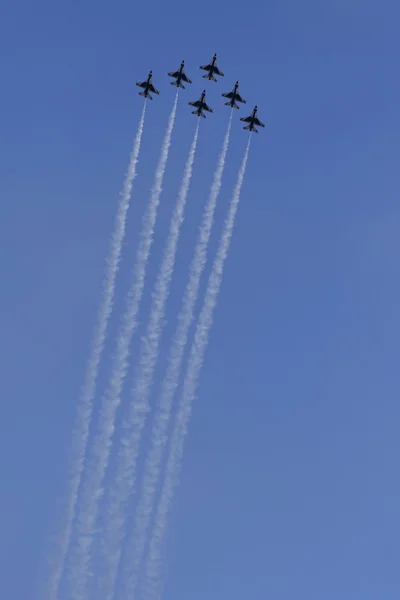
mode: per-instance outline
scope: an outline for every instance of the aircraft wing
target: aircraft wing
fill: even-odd
[[[136,85],[142,88],[146,88],[147,84],[147,81],[143,81],[145,82],[136,82]]]
[[[222,96],[230,99],[233,97],[233,92],[229,92],[227,93],[223,93]]]
[[[200,103],[199,99],[198,101],[190,102],[188,104],[197,108],[198,107],[199,107],[201,103]]]
[[[214,69],[215,74],[219,75],[220,76],[224,76],[223,72],[222,72],[215,64]]]
[[[202,107],[202,109],[212,113],[213,112],[213,108],[212,110],[205,102]]]
[[[150,92],[154,93],[155,94],[159,95],[159,91],[152,85],[154,84],[150,84],[149,87]]]
[[[168,76],[175,78],[179,78],[178,77],[180,73],[181,72],[177,71],[175,72],[170,72],[169,71]]]
[[[246,103],[246,100],[242,99],[244,98],[238,94],[237,95],[237,99],[236,97],[237,101],[238,101],[242,103]]]
[[[200,66],[200,69],[207,71],[210,71],[212,67],[211,68],[211,64],[207,64],[209,65]]]
[[[192,82],[187,76],[185,73],[182,73],[182,80],[187,83],[192,83]]]
[[[252,119],[252,117],[250,116],[246,117],[243,117],[239,119],[244,122],[251,123]]]
[[[265,125],[256,117],[254,121],[255,125],[263,127],[265,127]]]

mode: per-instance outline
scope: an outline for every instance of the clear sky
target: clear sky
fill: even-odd
[[[195,124],[188,105],[206,85],[214,113],[201,122],[198,149],[168,313],[165,341],[172,330],[193,249],[193,240],[218,157],[229,114],[220,96],[239,79],[247,104],[235,117],[211,250],[215,250],[224,215],[247,139],[238,122],[257,103],[266,128],[254,135],[236,227],[185,452],[183,472],[169,527],[165,600],[210,600],[254,598],[280,600],[396,600],[400,597],[399,554],[400,518],[399,449],[400,390],[399,179],[399,4],[394,0],[256,0],[252,2],[146,2],[90,0],[71,2],[3,0],[0,24],[1,71],[0,256],[2,291],[0,298],[0,466],[0,594],[7,600],[39,600],[49,536],[57,530],[57,504],[65,488],[67,459],[78,395],[83,378],[117,202],[142,104],[134,84],[153,68],[154,82],[162,94],[149,103],[116,303],[120,310],[133,259],[140,215],[146,202],[174,94],[166,72],[177,69],[182,59],[193,82],[180,97],[149,275],[152,282]],[[218,84],[205,83],[198,68],[216,53],[225,76]]]

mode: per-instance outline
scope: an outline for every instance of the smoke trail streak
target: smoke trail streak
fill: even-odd
[[[229,249],[249,152],[250,143],[249,139],[240,169],[217,252],[208,282],[203,304],[198,321],[193,342],[189,353],[188,364],[183,384],[183,388],[177,411],[165,473],[164,482],[159,503],[157,507],[144,573],[144,599],[158,600],[161,594],[162,586],[160,574],[161,570],[161,552],[167,525],[167,519],[171,504],[174,490],[178,483],[185,438],[187,433],[189,420],[207,345],[210,330],[213,320],[213,313],[217,300],[222,280],[224,265]]]
[[[78,406],[72,444],[72,453],[69,470],[69,490],[67,496],[66,516],[59,548],[56,554],[55,566],[50,577],[47,598],[51,600],[56,600],[66,557],[69,548],[79,489],[82,477],[89,434],[89,428],[93,410],[93,405],[100,362],[104,347],[107,328],[113,305],[116,278],[119,267],[121,251],[126,228],[127,216],[140,148],[144,125],[146,102],[144,104],[132,150],[129,164],[117,212],[109,255],[106,261],[106,270],[100,307],[89,360],[86,371],[85,380]]]
[[[108,508],[108,516],[105,526],[105,550],[107,554],[107,566],[101,589],[102,597],[112,598],[115,581],[121,554],[121,549],[126,527],[126,513],[129,501],[133,493],[136,479],[136,465],[139,453],[141,435],[149,408],[149,398],[164,322],[166,301],[168,297],[175,261],[179,236],[191,181],[199,128],[198,122],[185,167],[181,185],[171,220],[169,233],[162,261],[152,294],[152,303],[147,331],[141,345],[139,363],[127,416],[123,424],[124,433],[119,451],[115,481],[110,489],[110,500]]]
[[[171,346],[166,374],[162,384],[161,392],[152,432],[151,445],[145,464],[141,494],[136,514],[134,535],[132,539],[132,552],[128,555],[132,557],[129,564],[130,576],[130,588],[134,591],[137,585],[140,568],[146,544],[149,525],[157,487],[160,475],[163,453],[167,440],[168,427],[170,420],[173,399],[177,388],[185,349],[199,290],[200,281],[206,262],[206,254],[213,223],[216,205],[222,182],[222,178],[229,144],[232,116],[232,111],[230,118],[205,208],[194,255],[190,266],[188,283],[186,287],[182,307],[178,316],[178,325]]]
[[[133,333],[137,325],[137,317],[144,288],[146,269],[152,243],[159,202],[175,118],[178,95],[176,95],[164,139],[149,203],[144,214],[131,286],[127,294],[125,310],[118,339],[112,372],[107,390],[102,399],[97,428],[87,469],[87,476],[83,480],[80,507],[77,520],[77,543],[70,570],[71,597],[75,600],[82,600],[87,597],[87,589],[93,537],[93,530],[99,511],[99,505],[103,492],[102,486],[110,455],[116,415],[123,385],[127,373],[129,350]]]

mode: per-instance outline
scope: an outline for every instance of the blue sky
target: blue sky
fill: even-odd
[[[5,2],[1,8],[0,45],[3,58],[2,81],[0,267],[3,276],[0,309],[1,403],[0,590],[8,600],[38,599],[49,537],[57,529],[57,504],[65,489],[68,448],[98,304],[101,282],[116,206],[142,105],[134,83],[152,69],[161,95],[149,104],[116,301],[117,315],[127,288],[142,209],[146,201],[174,93],[165,72],[176,69],[183,58],[193,83],[180,97],[148,281],[153,281],[195,123],[186,102],[196,98],[205,85],[198,68],[216,52],[225,77],[217,84],[208,83],[209,103],[216,111],[201,123],[197,156],[170,301],[164,348],[173,327],[193,248],[193,241],[229,117],[220,97],[238,78],[247,104],[235,118],[211,251],[215,250],[224,215],[247,138],[238,121],[257,103],[266,128],[253,139],[237,222],[185,452],[183,472],[169,527],[165,600],[258,598],[324,600],[392,600],[399,598],[398,555],[400,489],[398,467],[400,290],[398,268],[400,214],[398,165],[400,84],[398,79],[400,6],[394,1],[296,0],[244,3],[222,1],[210,4],[109,2],[89,0],[60,4],[45,0]]]

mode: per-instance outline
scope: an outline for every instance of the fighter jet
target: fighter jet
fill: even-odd
[[[214,75],[224,76],[224,75],[219,69],[216,65],[217,54],[214,54],[212,61],[209,65],[200,66],[200,69],[207,71],[208,73],[202,77],[213,81],[216,82],[217,80]]]
[[[168,73],[168,76],[177,79],[169,84],[174,85],[180,88],[185,89],[185,87],[181,82],[183,81],[187,83],[192,83],[192,82],[187,76],[184,72],[184,61],[182,61],[180,67],[181,68],[177,71]]]
[[[143,96],[152,100],[153,99],[151,95],[150,96],[150,92],[159,95],[159,91],[157,90],[156,89],[152,83],[152,71],[150,71],[147,80],[142,82],[136,82],[136,85],[144,89],[144,91],[140,92],[139,95]]]
[[[191,112],[199,117],[207,118],[203,111],[205,110],[212,113],[214,111],[206,104],[205,100],[206,92],[207,91],[203,90],[200,99],[194,102],[189,102],[188,104],[192,106],[196,107],[196,111]]]
[[[229,100],[229,101],[225,103],[226,106],[230,106],[232,108],[240,109],[237,103],[236,102],[246,103],[246,100],[243,99],[238,92],[239,82],[240,81],[237,81],[232,91],[227,93],[223,93],[222,96],[230,99]]]
[[[250,124],[248,126],[244,126],[243,129],[251,131],[258,133],[258,131],[255,126],[265,127],[265,125],[258,119],[257,114],[258,109],[257,105],[256,105],[253,110],[252,114],[247,117],[243,117],[239,120]]]

